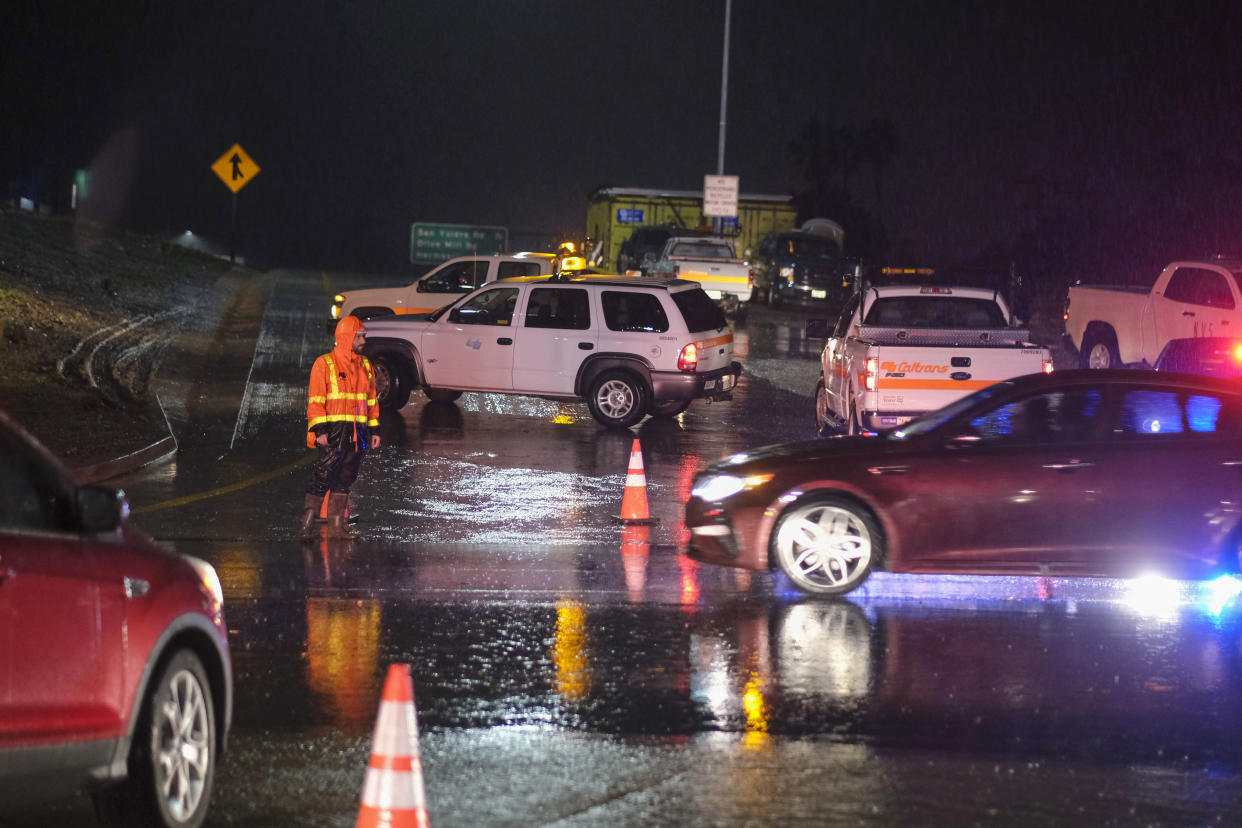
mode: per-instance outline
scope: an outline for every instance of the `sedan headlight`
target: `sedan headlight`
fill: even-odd
[[[217,607],[221,607],[223,603],[223,596],[221,584],[216,571],[212,565],[200,559],[185,554],[183,558],[189,562],[198,575],[202,583],[211,595]]]
[[[769,474],[741,477],[733,475],[721,474],[704,478],[697,483],[692,490],[691,495],[710,502],[717,502],[733,496],[740,492],[763,484],[771,480],[773,475]]]

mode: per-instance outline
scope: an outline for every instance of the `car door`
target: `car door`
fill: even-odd
[[[1227,277],[1218,271],[1200,267],[1185,266],[1176,268],[1162,293],[1152,297],[1152,310],[1156,332],[1156,342],[1161,347],[1170,340],[1193,337],[1224,336],[1232,334],[1230,321],[1234,314],[1235,304]],[[1152,351],[1152,360],[1160,353],[1158,347]]]
[[[944,443],[934,450],[902,462],[877,464],[875,475],[891,478],[892,491],[885,498],[900,505],[893,511],[902,529],[902,559],[912,568],[977,570],[983,561],[987,571],[1025,573],[1075,574],[1091,566],[1088,551],[1102,543],[1096,464],[1106,394],[1093,386],[1065,390],[1041,391],[1001,401],[990,409],[944,427]]]
[[[425,382],[435,388],[494,391],[509,391],[513,389],[513,376],[515,329],[512,323],[520,296],[528,285],[497,285],[477,292],[427,327],[423,335],[421,357]]]
[[[570,395],[574,393],[574,382],[581,364],[597,347],[598,333],[593,325],[589,290],[583,287],[565,286],[531,286],[520,322],[514,332],[516,343],[513,362],[513,385],[516,390]]]
[[[121,709],[123,679],[122,584],[99,582],[95,556],[106,553],[108,543],[81,536],[73,526],[73,490],[54,467],[13,434],[0,434],[0,697],[0,746],[80,741],[118,736],[126,711]]]
[[[461,258],[448,262],[416,281],[405,297],[402,308],[396,309],[396,313],[429,313],[457,300],[463,295],[481,286],[487,281],[491,259],[487,258]]]
[[[1139,384],[1120,390],[1109,436],[1096,460],[1101,541],[1098,547],[1101,568],[1126,576],[1152,572],[1168,576],[1200,578],[1212,573],[1218,561],[1236,567],[1236,544],[1229,541],[1239,522],[1237,503],[1242,502],[1242,408],[1234,394]]]

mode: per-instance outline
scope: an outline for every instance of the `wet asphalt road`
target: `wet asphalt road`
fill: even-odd
[[[208,364],[169,373],[162,395],[183,450],[174,461],[123,480],[140,524],[168,546],[213,562],[224,586],[236,675],[236,713],[229,754],[220,769],[209,825],[353,825],[384,673],[390,662],[412,665],[429,815],[433,825],[1185,825],[1242,824],[1242,631],[1236,606],[1206,606],[1191,587],[1167,601],[1133,593],[1131,584],[1062,580],[880,576],[850,601],[803,600],[779,577],[703,567],[678,555],[680,503],[697,468],[724,455],[768,442],[814,437],[812,398],[819,345],[800,336],[806,313],[753,310],[736,343],[746,370],[732,404],[695,403],[677,422],[648,422],[625,434],[601,430],[582,406],[468,393],[454,405],[427,404],[417,391],[409,407],[382,422],[385,447],[368,460],[354,494],[360,541],[302,546],[293,527],[309,471],[301,442],[306,374],[328,341],[321,324],[327,296],[350,282],[321,274],[281,273],[221,316],[186,335],[185,354],[208,354]],[[654,527],[623,530],[617,522],[633,438],[641,441]],[[2,825],[73,824],[90,811],[79,801]]]

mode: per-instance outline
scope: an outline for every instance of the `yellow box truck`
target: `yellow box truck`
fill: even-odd
[[[702,215],[703,192],[610,187],[597,190],[591,194],[587,214],[587,233],[593,245],[599,244],[598,263],[622,271],[626,263],[618,261],[622,246],[638,228],[664,225],[676,228],[712,230],[712,219]],[[738,194],[738,217],[723,219],[722,234],[733,238],[739,256],[746,257],[768,233],[790,230],[795,227],[796,213],[792,195]]]

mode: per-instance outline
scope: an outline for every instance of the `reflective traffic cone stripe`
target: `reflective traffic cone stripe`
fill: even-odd
[[[416,715],[409,666],[405,664],[394,664],[389,667],[374,733],[372,751],[364,784],[356,828],[426,828],[428,824],[424,794]]]
[[[646,491],[646,484],[639,438],[635,438],[633,442],[622,506],[621,514],[617,519],[628,524],[655,523],[656,521],[650,517]]]

